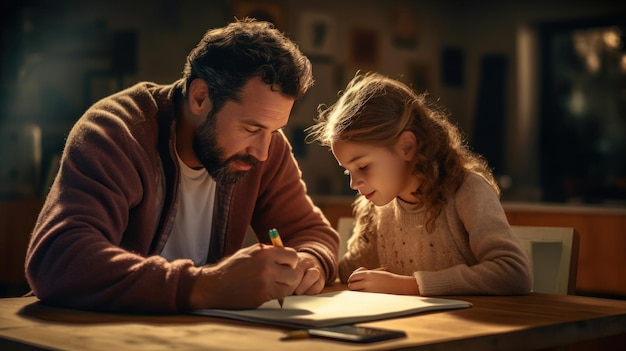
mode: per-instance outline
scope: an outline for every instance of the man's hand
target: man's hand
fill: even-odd
[[[193,288],[190,303],[192,309],[211,308],[227,308],[234,309],[255,308],[270,300],[283,298],[287,296],[293,291],[301,276],[300,272],[301,266],[298,254],[293,248],[283,248],[260,244],[242,249],[215,265],[202,267],[201,276]]]
[[[383,267],[369,270],[364,267],[360,267],[353,272],[348,279],[348,287],[350,290],[370,292],[386,293],[406,295],[419,295],[419,288],[416,279],[412,276],[404,276],[387,272]]]
[[[299,295],[314,295],[321,292],[325,285],[325,273],[320,263],[316,257],[308,253],[298,252],[298,263],[296,268],[297,274],[300,279],[292,294]]]

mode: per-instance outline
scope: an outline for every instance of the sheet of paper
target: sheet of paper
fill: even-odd
[[[458,300],[426,297],[347,291],[339,291],[310,296],[290,296],[286,298],[282,310],[276,300],[269,301],[256,309],[240,310],[206,309],[193,311],[193,314],[234,319],[252,322],[290,327],[317,327],[356,323],[397,317],[430,311],[454,309],[472,307],[469,302]]]

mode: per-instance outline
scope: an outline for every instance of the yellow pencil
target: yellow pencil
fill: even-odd
[[[269,236],[271,241],[274,246],[279,247],[284,247],[280,236],[277,230],[275,229],[270,229],[269,232]],[[281,308],[283,307],[283,299],[279,299],[278,301]]]

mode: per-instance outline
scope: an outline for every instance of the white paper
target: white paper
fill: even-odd
[[[258,323],[292,327],[317,327],[357,323],[403,316],[429,311],[455,309],[471,307],[471,303],[459,300],[414,296],[360,292],[347,290],[308,296],[309,295],[290,296],[285,299],[282,310],[276,300],[267,302],[256,309],[240,310],[204,309],[193,311],[194,314],[216,317],[220,317]]]

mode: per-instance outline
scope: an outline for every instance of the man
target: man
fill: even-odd
[[[245,19],[207,32],[196,48],[189,54],[182,79],[170,85],[141,83],[94,104],[80,119],[69,134],[59,171],[34,228],[26,258],[26,276],[33,291],[44,303],[91,310],[135,312],[172,312],[202,308],[252,308],[272,299],[280,299],[292,294],[318,294],[326,283],[336,280],[338,236],[307,195],[300,171],[281,128],[287,123],[293,105],[313,83],[310,63],[294,44],[268,23]],[[241,249],[249,223],[262,243]],[[286,248],[269,246],[268,229],[278,228]]]

